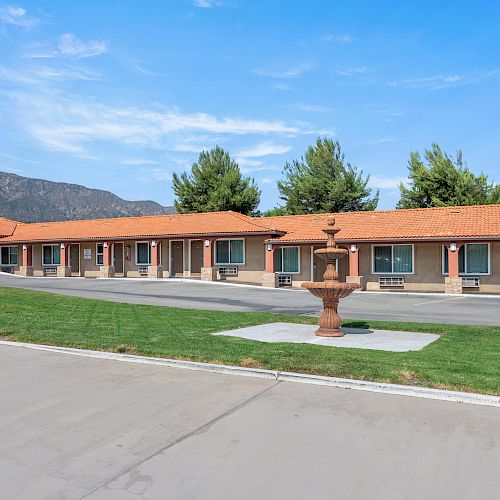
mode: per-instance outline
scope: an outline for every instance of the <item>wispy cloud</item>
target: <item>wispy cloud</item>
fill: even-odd
[[[195,7],[202,8],[209,8],[221,5],[221,1],[211,0],[194,0],[193,4]]]
[[[269,141],[267,141],[258,144],[252,148],[240,151],[237,156],[241,158],[254,158],[272,155],[284,154],[291,150],[291,146],[275,144]]]
[[[372,175],[370,179],[369,183],[372,188],[378,189],[382,189],[393,190],[398,189],[400,184],[407,182],[407,179],[403,177],[387,177]]]
[[[396,142],[397,138],[393,136],[385,136],[383,137],[382,137],[371,140],[366,141],[365,144],[370,145],[375,145],[387,143]]]
[[[368,73],[369,72],[369,68],[365,66],[355,66],[353,67],[348,67],[343,69],[339,69],[335,70],[335,73],[342,76],[350,77],[357,76]]]
[[[305,73],[312,70],[314,67],[313,65],[308,63],[298,65],[280,69],[264,69],[262,68],[253,70],[252,73],[259,76],[269,77],[274,78],[281,79],[285,79],[296,78],[301,76]]]
[[[0,8],[0,23],[8,24],[17,26],[29,29],[30,28],[40,23],[40,19],[33,17],[27,15],[27,11],[23,8],[18,6],[5,6]]]
[[[283,83],[276,83],[278,84],[274,84],[270,87],[274,90],[283,91],[292,91],[293,89],[293,87],[287,84]]]
[[[132,159],[127,159],[120,161],[120,164],[125,165],[137,166],[138,165],[148,165],[158,164],[159,162],[154,160],[144,159],[140,159],[130,158]]]
[[[321,105],[302,103],[298,102],[300,103],[296,103],[291,106],[292,108],[307,112],[319,113],[330,112],[331,108]]]
[[[102,41],[91,40],[87,42],[85,42],[77,38],[74,34],[66,33],[61,36],[59,42],[59,53],[66,56],[79,58],[84,57],[92,57],[103,53],[107,50],[107,46],[106,42]]]
[[[260,179],[260,183],[265,184],[271,184],[275,182],[276,182],[276,180],[272,178],[268,177],[264,177]]]
[[[404,87],[427,90],[437,90],[475,84],[489,78],[500,74],[500,70],[495,69],[484,72],[479,72],[467,74],[436,75],[425,77],[407,79],[393,80],[388,82],[388,86],[399,87]]]
[[[218,117],[204,113],[184,113],[176,109],[159,108],[151,109],[131,107],[114,107],[89,100],[83,101],[59,93],[44,91],[35,95],[25,92],[11,93],[16,109],[15,119],[30,135],[49,149],[76,154],[86,154],[86,144],[93,142],[113,141],[125,144],[130,144],[172,150],[179,141],[179,138],[200,134],[216,136],[221,135],[258,135],[279,134],[289,136],[299,134],[299,128],[279,121],[256,120],[237,117]],[[273,154],[274,149],[268,145],[267,154]]]
[[[93,40],[85,41],[81,40],[75,35],[71,33],[67,33],[60,36],[56,47],[49,47],[38,44],[31,48],[25,55],[26,58],[43,59],[61,57],[76,59],[92,57],[102,54],[108,51],[108,44],[104,41]]]
[[[25,85],[40,85],[47,81],[54,80],[97,80],[101,78],[101,75],[95,71],[89,69],[68,64],[62,64],[55,66],[34,64],[32,65],[25,65],[18,68],[10,68],[0,65],[0,81],[8,82],[12,84]]]
[[[355,38],[348,34],[334,34],[328,33],[330,34],[325,34],[321,36],[321,41],[325,43],[336,43],[342,45],[348,44],[354,42]]]

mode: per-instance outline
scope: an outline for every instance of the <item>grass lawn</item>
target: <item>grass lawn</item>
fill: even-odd
[[[378,381],[471,391],[500,395],[500,327],[449,325],[376,321],[345,321],[343,326],[359,326],[383,329],[438,333],[442,337],[419,352],[398,353],[286,343],[265,343],[209,334],[222,330],[280,321],[315,324],[315,318],[267,313],[222,312],[137,305],[63,296],[49,293],[0,287],[0,337],[10,340],[108,351],[136,353],[143,355],[264,368]]]

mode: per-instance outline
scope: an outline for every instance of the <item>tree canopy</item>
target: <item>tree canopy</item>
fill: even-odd
[[[176,210],[180,213],[193,213],[231,210],[250,215],[255,213],[260,201],[260,191],[252,178],[242,176],[239,166],[226,151],[217,146],[210,151],[201,152],[197,161],[192,165],[190,174],[184,172],[179,176],[174,173],[173,178],[173,187],[176,198],[175,203]]]
[[[286,163],[283,172],[285,178],[277,183],[281,199],[285,202],[284,206],[276,210],[291,214],[298,214],[374,210],[378,203],[379,195],[378,191],[371,199],[371,190],[368,186],[369,176],[364,178],[362,170],[358,173],[357,168],[346,161],[339,142],[328,138],[318,138],[314,146],[310,146],[303,157],[290,163]]]
[[[485,174],[474,175],[463,161],[462,152],[459,151],[454,159],[440,149],[439,145],[434,143],[430,150],[425,150],[425,158],[426,164],[422,160],[418,152],[411,152],[408,166],[410,183],[408,187],[401,183],[400,188],[401,198],[396,208],[421,208],[445,206],[474,205],[500,203],[500,185],[490,182]]]

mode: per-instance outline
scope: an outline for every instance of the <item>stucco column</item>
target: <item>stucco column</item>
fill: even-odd
[[[33,276],[32,255],[32,245],[23,244],[22,248],[22,252],[21,265],[19,271],[20,271],[20,275],[25,276]]]
[[[60,265],[57,266],[57,277],[67,277],[71,276],[71,268],[69,265],[69,245],[65,243],[60,243]]]
[[[459,250],[461,245],[454,242],[446,243],[446,247],[448,258],[448,276],[445,277],[445,293],[450,294],[461,294],[463,291],[462,283],[462,279],[459,275]]]
[[[354,243],[348,246],[349,255],[348,253],[349,263],[349,273],[346,277],[346,283],[357,283],[361,285],[361,289],[364,289],[363,276],[360,276],[359,271],[359,252],[361,247],[358,243]]]
[[[214,265],[214,258],[213,253],[214,239],[205,239],[203,242],[203,266],[201,269],[201,281],[217,281],[217,269]]]
[[[104,265],[100,266],[99,273],[99,278],[110,278],[114,277],[115,271],[114,266],[112,260],[112,242],[103,242],[103,264]]]
[[[148,267],[148,278],[158,279],[163,277],[163,268],[160,264],[160,255],[161,251],[160,242],[157,240],[151,240],[150,244],[151,254],[151,263]]]
[[[265,287],[276,288],[279,286],[278,273],[275,272],[274,259],[275,249],[280,248],[270,243],[265,243],[265,271],[263,275],[263,279],[262,284]]]

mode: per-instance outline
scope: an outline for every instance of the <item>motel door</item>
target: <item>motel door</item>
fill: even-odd
[[[118,274],[124,274],[124,244],[122,243],[114,243],[113,250],[114,261],[115,273]]]
[[[171,241],[171,276],[183,276],[183,254],[184,252],[183,241]]]
[[[71,269],[71,274],[79,274],[80,270],[80,245],[78,244],[71,244],[70,247],[69,253],[69,257]]]
[[[201,269],[203,262],[203,252],[204,254],[203,246],[203,242],[200,240],[192,240],[191,243],[191,275],[196,274],[194,275],[201,274]]]

